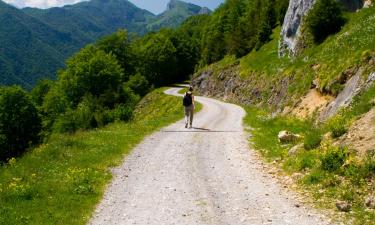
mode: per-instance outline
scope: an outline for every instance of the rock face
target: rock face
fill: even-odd
[[[362,80],[362,77],[363,69],[358,69],[358,70],[354,76],[349,79],[346,83],[344,88],[336,98],[336,99],[329,104],[326,109],[321,112],[319,116],[321,121],[323,121],[327,119],[337,113],[341,108],[349,106],[352,102],[354,97],[356,96],[364,90],[368,89],[375,81],[375,72],[371,73],[368,77],[366,81]]]
[[[284,21],[281,32],[281,36],[279,44],[279,56],[284,56],[288,54],[292,55],[292,56],[296,54],[297,50],[298,43],[298,39],[300,35],[302,22],[304,16],[306,16],[309,11],[317,0],[290,0],[289,5]],[[363,7],[365,0],[336,0],[339,2],[349,11],[354,11]]]
[[[279,56],[283,56],[289,53],[293,56],[296,52],[297,41],[300,33],[301,24],[303,18],[313,6],[316,0],[290,0],[289,5],[284,21],[281,32],[281,38],[279,44]]]

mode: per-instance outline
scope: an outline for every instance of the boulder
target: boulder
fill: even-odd
[[[294,134],[291,132],[284,130],[285,131],[280,131],[278,135],[278,138],[279,142],[284,143],[289,143],[294,141],[300,138],[302,136],[295,134]]]
[[[365,204],[368,208],[375,209],[375,197],[373,196],[371,196],[367,198],[366,197]]]
[[[338,201],[336,204],[337,209],[340,211],[345,212],[349,212],[351,209],[352,205],[349,203],[345,201]]]
[[[302,143],[297,145],[296,145],[291,148],[288,152],[289,157],[290,156],[293,156],[297,154],[299,151],[303,150],[303,145]]]
[[[365,0],[363,7],[366,8],[368,8],[372,6],[373,2],[372,0]]]

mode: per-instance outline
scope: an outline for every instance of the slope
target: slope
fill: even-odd
[[[43,23],[27,15],[21,11],[0,1],[0,28],[1,26],[0,39],[1,44],[0,51],[0,79],[2,84],[12,84],[17,83],[27,87],[41,77],[52,77],[55,72],[56,68],[63,66],[64,55],[57,50],[56,46],[64,47],[74,45],[74,42],[68,34],[58,31]]]
[[[199,6],[189,3],[184,2],[179,0],[171,0],[168,4],[167,10],[161,14],[156,17],[155,19],[151,20],[147,27],[147,29],[151,31],[155,31],[159,30],[164,27],[176,27],[179,25],[189,17],[194,15],[203,14],[209,14],[211,11],[207,8],[203,8]]]

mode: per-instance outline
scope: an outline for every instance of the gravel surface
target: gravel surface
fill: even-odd
[[[283,189],[279,183],[268,174],[262,171],[262,167],[254,152],[250,150],[242,122],[245,112],[241,107],[202,97],[196,97],[205,107],[195,116],[194,129],[185,129],[182,120],[149,136],[141,143],[133,151],[124,161],[123,165],[113,170],[114,179],[107,189],[102,202],[98,205],[95,213],[89,224],[94,225],[98,224],[105,225],[117,224],[158,225],[248,225],[253,224],[302,225],[309,224],[314,225],[329,224],[328,220],[314,210],[300,203],[290,192]],[[169,94],[177,95],[178,88],[172,88],[165,92]]]

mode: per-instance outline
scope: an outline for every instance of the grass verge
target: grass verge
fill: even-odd
[[[145,136],[162,127],[181,119],[183,115],[183,110],[180,98],[165,95],[161,92],[165,89],[157,89],[144,98],[138,105],[132,122],[126,123],[114,123],[104,128],[85,132],[80,132],[70,135],[53,135],[47,143],[29,152],[21,158],[9,160],[9,163],[0,167],[0,224],[9,225],[23,224],[64,225],[72,224],[77,225],[87,223],[96,205],[100,201],[107,183],[113,178],[109,169],[120,164],[124,156],[130,152]],[[198,110],[202,107],[199,105]]]
[[[369,156],[360,160],[355,157],[354,153],[345,147],[335,147],[330,140],[322,140],[321,135],[327,131],[327,126],[316,127],[309,121],[303,121],[293,118],[280,116],[272,117],[265,111],[252,107],[245,107],[247,114],[244,120],[245,124],[253,128],[251,142],[252,146],[262,154],[267,161],[276,161],[285,174],[295,178],[295,181],[303,191],[311,196],[319,206],[336,210],[335,203],[339,200],[348,201],[352,206],[352,211],[343,215],[352,224],[371,225],[375,220],[375,212],[365,206],[365,199],[375,193],[375,161],[374,156]],[[284,144],[279,143],[277,135],[281,130],[287,130],[301,135],[305,138],[294,143]],[[367,99],[370,91],[358,98],[351,110],[341,115],[349,117],[354,116],[356,109],[361,110],[365,108],[362,103]],[[303,147],[294,154],[288,154],[288,151],[294,146],[301,143]]]

